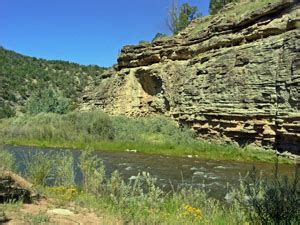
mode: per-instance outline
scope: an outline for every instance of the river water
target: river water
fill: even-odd
[[[274,167],[272,164],[255,162],[255,163],[231,161],[202,160],[198,158],[176,157],[152,155],[130,152],[117,152],[97,151],[95,154],[103,160],[106,170],[107,175],[111,174],[113,171],[118,170],[122,175],[125,180],[132,179],[140,172],[145,171],[156,177],[160,186],[168,190],[172,187],[176,187],[184,185],[204,187],[210,195],[219,199],[223,199],[230,189],[239,185],[240,178],[244,178],[254,165],[258,171],[261,172],[264,177],[271,178]],[[41,151],[48,153],[57,151],[61,151],[64,149],[57,149],[30,147],[17,146],[5,146],[6,149],[15,155],[17,163],[21,163],[23,158],[30,153]],[[280,165],[279,170],[281,174],[291,176],[294,172],[294,167],[290,165]],[[80,151],[73,150],[72,152],[75,164],[78,164],[78,160],[80,155]],[[77,181],[81,179],[77,172]]]

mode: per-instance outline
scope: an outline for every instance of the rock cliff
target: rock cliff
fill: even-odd
[[[259,2],[242,4],[237,6],[231,4],[222,12],[215,16],[210,16],[193,21],[188,28],[175,37],[158,40],[151,43],[134,46],[126,46],[122,49],[116,66],[101,76],[99,80],[99,85],[87,88],[83,98],[82,109],[100,108],[112,114],[126,114],[132,116],[138,116],[158,113],[167,115],[180,123],[189,125],[198,133],[199,137],[237,143],[241,145],[254,144],[261,146],[272,146],[281,151],[286,150],[300,154],[300,5],[298,0],[284,0],[260,6]]]

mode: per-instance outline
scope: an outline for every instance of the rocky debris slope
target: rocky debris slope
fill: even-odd
[[[83,97],[82,109],[100,108],[112,114],[126,114],[132,116],[138,116],[159,113],[174,118],[182,124],[188,124],[203,138],[222,140],[228,142],[235,142],[243,146],[252,143],[261,146],[272,146],[282,151],[286,150],[300,154],[300,6],[297,0],[285,0],[272,3],[261,8],[249,7],[253,10],[237,14],[245,6],[239,5],[217,15],[196,20],[182,33],[174,37],[136,46],[125,46],[122,50],[115,68],[103,74],[99,85],[88,89]]]

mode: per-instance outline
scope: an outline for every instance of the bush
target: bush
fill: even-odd
[[[110,117],[106,114],[100,111],[94,111],[90,112],[75,112],[67,114],[64,118],[65,120],[70,122],[78,133],[83,132],[87,135],[95,136],[100,138],[107,139],[113,139],[114,137],[114,131]]]
[[[67,150],[54,154],[51,158],[53,159],[53,174],[55,174],[54,185],[59,186],[63,186],[67,188],[71,188],[75,185],[75,181],[74,164],[74,160],[73,156],[71,152]]]
[[[278,161],[276,161],[275,166],[274,173],[272,181],[263,180],[257,176],[257,172],[255,168],[250,172],[249,179],[242,183],[242,193],[238,199],[249,218],[254,224],[297,224],[300,220],[300,194],[299,171],[299,165],[295,165],[295,176],[292,182],[285,176],[279,178],[278,171]]]
[[[85,151],[81,153],[80,162],[80,167],[83,177],[83,187],[84,191],[89,193],[98,194],[101,188],[101,185],[104,180],[105,174],[105,168],[103,163],[101,159],[99,159],[95,154],[94,156],[92,152]]]
[[[48,153],[40,152],[32,153],[28,155],[24,156],[25,177],[35,185],[40,185],[44,186],[49,185],[53,185],[69,187],[73,187],[75,183],[73,178],[75,177],[73,168],[74,164],[73,157],[70,151],[66,151],[62,152],[54,152]]]
[[[27,112],[32,115],[38,114],[44,112],[49,113],[49,112],[53,113],[64,114],[70,111],[71,103],[70,105],[70,100],[64,97],[61,92],[50,87],[44,90],[41,90],[33,94],[28,100],[25,107],[26,112]]]
[[[15,116],[16,112],[15,111],[12,107],[8,106],[9,105],[0,104],[0,119],[3,118],[9,118]]]
[[[41,152],[36,152],[38,153],[33,153],[28,155],[24,158],[24,162],[26,170],[26,177],[32,184],[37,185],[46,185],[49,181],[49,180],[54,178],[53,173],[53,161],[49,155],[45,153]]]

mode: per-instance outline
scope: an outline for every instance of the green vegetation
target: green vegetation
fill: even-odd
[[[169,36],[165,34],[161,33],[157,33],[152,40],[152,42],[156,41],[165,40],[168,38],[169,38]]]
[[[103,162],[96,155],[92,155],[91,152],[83,152],[80,158],[80,168],[82,172],[83,176],[83,188],[85,192],[97,194],[102,183],[104,179],[105,171]]]
[[[240,0],[211,0],[210,3],[209,7],[210,13],[210,14],[214,14],[218,13],[218,11],[222,9],[226,4],[233,2],[237,2]]]
[[[41,213],[40,213],[36,215],[28,213],[26,213],[23,218],[24,220],[25,221],[30,224],[46,224],[50,222],[49,216],[45,214]]]
[[[59,92],[62,97],[70,100],[72,104],[76,104],[76,100],[82,91],[89,82],[95,82],[95,77],[102,74],[105,69],[97,66],[82,66],[78,64],[61,61],[51,61],[24,56],[15,52],[0,48],[0,118],[2,118],[14,116],[16,109],[21,110],[26,103],[28,98],[33,95],[37,96],[48,87],[52,87],[55,92]]]
[[[48,186],[43,182],[37,183],[35,187],[53,201],[56,205],[64,207],[76,207],[80,209],[85,208],[97,213],[101,217],[105,216],[119,218],[125,223],[134,224],[143,224],[146,220],[148,224],[266,224],[297,224],[300,214],[299,202],[300,200],[300,188],[297,173],[299,167],[296,167],[295,178],[289,181],[283,177],[284,182],[280,182],[278,175],[278,170],[275,170],[273,180],[267,182],[261,178],[257,178],[256,173],[250,173],[249,178],[241,179],[241,185],[239,189],[234,189],[229,193],[232,197],[230,201],[226,203],[209,197],[203,189],[188,187],[182,187],[172,191],[166,192],[161,189],[158,184],[156,178],[145,172],[139,173],[134,180],[125,181],[119,172],[115,171],[109,176],[105,176],[105,169],[99,158],[96,162],[92,153],[87,154],[83,153],[80,160],[81,168],[87,168],[82,165],[89,165],[89,169],[80,170],[84,177],[89,177],[89,179],[83,179],[82,183],[77,186],[72,187],[68,186]],[[41,213],[36,215],[25,215],[26,221],[45,222],[50,221],[46,214]],[[60,155],[55,156],[55,154],[48,155],[44,154],[44,161],[50,160],[57,157],[62,161],[68,160],[69,154],[66,159]],[[64,170],[64,164],[58,165],[52,164],[51,170],[54,171]],[[268,211],[263,208],[257,207],[257,203],[270,207]],[[283,212],[272,214],[273,210],[277,208]],[[36,156],[31,160],[32,164],[36,164],[41,163],[34,160]],[[33,175],[27,178],[32,181],[37,180]],[[267,215],[267,220],[262,217],[260,211]],[[55,173],[54,180],[60,178]],[[97,171],[97,173],[92,174],[91,171]],[[10,207],[3,207],[5,211]],[[274,199],[270,201],[270,196]],[[96,187],[91,189],[88,187]],[[97,179],[101,177],[100,181]]]
[[[40,90],[32,95],[30,97],[27,102],[25,106],[26,112],[33,115],[38,114],[44,112],[49,113],[53,113],[64,114],[70,111],[70,100],[64,97],[62,93],[50,87],[43,90]]]
[[[16,113],[14,108],[8,105],[5,105],[2,101],[2,104],[0,101],[0,118],[7,118],[15,116]]]
[[[255,0],[251,1],[251,0],[239,3],[239,4],[234,7],[226,9],[227,10],[220,11],[221,8],[222,10],[224,4],[221,2],[237,2],[240,0],[211,0],[210,5],[210,9],[211,15],[204,17],[201,23],[198,24],[194,29],[192,33],[195,34],[210,26],[211,24],[214,20],[215,16],[217,16],[226,22],[237,21],[238,21],[247,14],[264,7],[271,3],[276,3],[281,1],[283,0]]]
[[[180,8],[179,9],[177,0],[173,0],[170,7],[169,8],[167,18],[167,25],[171,32],[176,35],[177,34],[188,26],[192,20],[196,18],[201,16],[202,15],[198,12],[198,8],[195,6],[190,6],[189,3],[185,3],[180,6]]]
[[[33,116],[26,115],[19,117],[7,119],[3,119],[0,123],[0,138],[6,144],[28,145],[46,147],[62,147],[78,149],[89,149],[119,151],[123,151],[128,149],[151,154],[161,154],[179,156],[185,156],[190,155],[203,158],[212,159],[253,161],[253,160],[270,162],[275,156],[274,152],[258,150],[249,147],[242,148],[232,145],[213,144],[203,140],[197,140],[195,133],[186,127],[181,128],[173,121],[164,117],[136,118],[128,118],[123,116],[111,117],[104,113],[99,111],[93,111],[91,112],[73,112],[63,115],[48,113],[44,113]],[[281,159],[281,162],[290,162],[286,159]]]
[[[261,178],[257,173],[255,168],[249,173],[249,177],[241,182],[241,187],[236,197],[238,200],[242,208],[248,210],[247,216],[249,221],[253,224],[297,224],[300,220],[300,182],[299,178],[300,172],[300,165],[296,165],[295,168],[294,178],[290,180],[285,176],[279,177],[279,167],[278,162],[276,159],[274,169],[273,178],[268,181]]]
[[[64,151],[55,154],[49,155],[45,153],[41,152],[30,154],[22,160],[26,169],[24,172],[24,176],[29,180],[35,185],[41,185],[52,184],[58,186],[63,186],[70,187],[74,185],[73,158],[69,151]]]
[[[0,177],[2,173],[7,170],[14,170],[15,160],[13,156],[8,152],[4,150],[0,149],[0,157],[1,161],[0,168]]]

